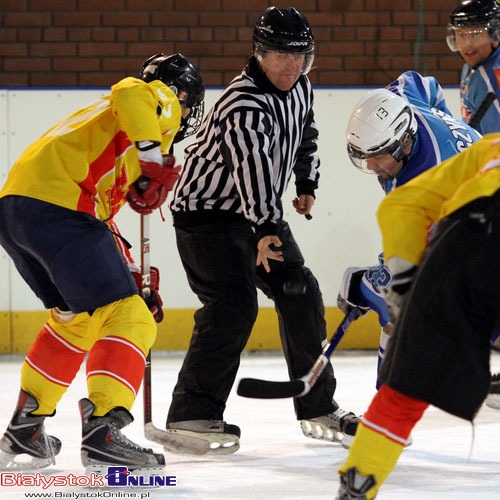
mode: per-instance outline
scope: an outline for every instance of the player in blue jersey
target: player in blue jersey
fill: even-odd
[[[461,0],[450,16],[447,33],[447,42],[450,49],[454,52],[459,52],[464,62],[461,74],[460,88],[461,108],[462,117],[468,124],[489,92],[496,96],[484,115],[475,128],[483,134],[500,131],[500,47],[500,3],[495,0]]]
[[[379,181],[386,194],[448,158],[464,150],[481,137],[479,133],[461,120],[454,118],[446,105],[442,88],[434,77],[424,77],[412,70],[402,74],[384,89],[378,89],[368,92],[356,105],[350,117],[346,130],[348,154],[353,164],[364,172],[377,175]],[[349,267],[344,274],[338,299],[338,306],[346,313],[353,306],[360,306],[365,313],[371,309],[377,312],[382,330],[379,349],[379,369],[392,328],[392,322],[381,290],[391,282],[391,274],[380,256],[378,265],[369,268]]]

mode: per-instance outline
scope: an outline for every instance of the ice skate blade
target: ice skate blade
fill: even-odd
[[[163,446],[165,450],[175,453],[193,455],[204,455],[210,452],[210,443],[205,440],[198,437],[186,436],[180,436],[167,430],[162,430],[157,428],[152,425],[146,424],[145,429],[145,435],[146,439],[157,443]]]
[[[344,438],[344,434],[340,432],[335,431],[317,422],[310,420],[301,420],[301,428],[304,435],[309,438],[321,440],[336,443],[341,443]]]
[[[225,455],[234,453],[239,449],[240,445],[239,439],[236,435],[221,433],[203,433],[179,429],[167,429],[166,432],[170,435],[171,439],[163,445],[166,452],[181,454],[190,454]],[[190,449],[192,443],[197,443],[203,441],[205,449],[204,453],[193,453]]]
[[[488,395],[485,401],[485,405],[490,408],[500,410],[500,394],[488,394]]]
[[[55,464],[55,460],[50,458],[40,458],[25,454],[14,455],[0,451],[0,471],[29,471],[42,469]]]

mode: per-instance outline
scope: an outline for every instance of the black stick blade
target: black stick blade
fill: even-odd
[[[283,382],[270,381],[251,378],[244,378],[240,380],[237,389],[237,393],[239,396],[259,399],[274,399],[296,397],[300,395],[305,389],[305,383],[301,380],[295,380]]]

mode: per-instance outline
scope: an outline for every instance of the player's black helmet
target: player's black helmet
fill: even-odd
[[[457,6],[452,12],[450,16],[447,33],[447,43],[452,51],[457,51],[455,39],[455,30],[462,28],[470,28],[477,27],[486,29],[490,37],[494,40],[500,40],[500,3],[496,0],[460,0]]]
[[[259,59],[264,56],[266,52],[272,51],[286,53],[297,53],[306,55],[304,67],[301,73],[305,74],[310,70],[314,57],[314,48],[315,46],[314,37],[309,23],[303,14],[293,7],[282,9],[275,7],[269,7],[259,18],[254,27],[253,34],[254,55]]]
[[[200,126],[203,117],[204,109],[204,99],[205,91],[201,75],[197,68],[185,57],[179,53],[168,56],[160,52],[146,60],[139,72],[139,78],[147,82],[159,80],[172,89],[178,95],[180,90],[186,92],[187,97],[180,99],[181,104],[191,109],[189,116],[181,120],[181,127],[174,140],[175,144],[176,143],[196,133]]]

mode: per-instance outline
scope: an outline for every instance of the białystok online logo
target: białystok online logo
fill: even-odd
[[[94,473],[79,476],[74,474],[60,475],[47,475],[37,472],[34,474],[25,474],[17,472],[4,472],[0,473],[0,486],[13,486],[32,487],[44,489],[67,486],[74,487],[156,487],[162,487],[177,486],[176,480],[176,476],[158,475],[150,475],[146,476],[133,474],[127,467],[121,466],[109,466],[106,475],[101,475]]]
[[[176,486],[176,476],[163,476],[157,475],[143,476],[131,474],[127,467],[112,466],[114,467],[108,467],[108,473],[105,477],[108,486],[112,487],[135,486],[142,487],[146,486],[150,487],[152,486],[156,487],[165,486]]]

